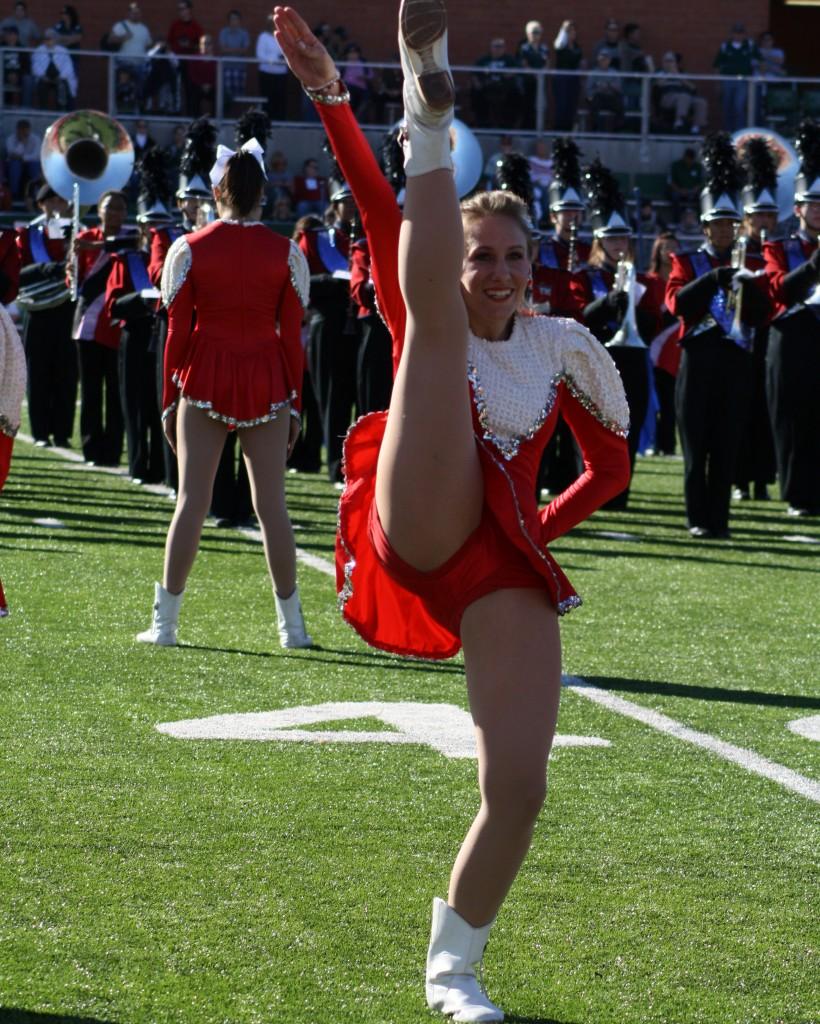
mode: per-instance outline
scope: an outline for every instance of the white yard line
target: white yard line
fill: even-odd
[[[595,703],[685,742],[699,747],[757,774],[776,782],[782,786],[820,804],[820,783],[765,758],[748,749],[736,746],[705,733],[694,730],[661,713],[626,700],[606,690],[596,687],[580,677],[564,677],[564,684]]]

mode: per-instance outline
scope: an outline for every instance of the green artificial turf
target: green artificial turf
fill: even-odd
[[[408,701],[466,705],[460,659],[441,664],[404,661],[369,649],[341,622],[331,576],[302,565],[300,587],[310,631],[322,648],[314,652],[280,651],[261,545],[245,534],[208,525],[183,605],[179,650],[136,645],[133,634],[147,626],[172,506],[166,498],[18,441],[8,485],[0,498],[0,570],[13,615],[0,622],[0,1024],[55,1021],[332,1024],[430,1021],[423,999],[423,966],[432,896],[445,894],[450,864],[477,805],[476,764],[420,745],[180,740],[156,731],[157,723],[329,702]],[[528,858],[493,931],[485,963],[487,987],[513,1021],[570,1024],[807,1024],[818,1021],[817,803],[726,760],[591,702],[570,687],[563,694],[558,733],[602,737],[610,747],[556,748],[550,768],[550,793]],[[782,502],[735,506],[732,542],[693,542],[684,529],[680,461],[639,459],[629,511],[600,513],[554,545],[554,553],[586,602],[562,621],[565,672],[817,780],[817,743],[787,730],[788,721],[820,714],[818,627],[820,564],[817,546],[785,539],[798,534],[820,541],[818,523],[787,520]],[[319,476],[289,476],[289,501],[300,549],[332,561],[337,493]],[[307,730],[391,732],[391,727],[371,716],[302,726]]]

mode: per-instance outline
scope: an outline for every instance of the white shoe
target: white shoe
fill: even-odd
[[[474,928],[443,900],[436,898],[433,903],[431,938],[427,956],[426,995],[429,1007],[453,1018],[456,1022],[500,1022],[504,1020],[504,1012],[489,1000],[475,973],[474,965],[481,962],[492,922],[482,928]]]
[[[438,169],[452,169],[450,128],[453,118],[455,91],[447,57],[446,9],[443,0],[402,0],[399,17],[399,48],[404,79],[403,96],[405,113],[404,146],[406,175],[416,176]]]
[[[177,646],[177,629],[179,613],[184,591],[174,595],[168,591],[158,582],[155,585],[155,596],[151,627],[147,630],[138,634],[136,638],[139,642],[155,644],[161,646]]]
[[[283,598],[274,592],[277,615],[277,621],[280,644],[283,648],[309,648],[313,646],[313,639],[307,634],[299,598],[298,588],[296,588],[288,598]]]

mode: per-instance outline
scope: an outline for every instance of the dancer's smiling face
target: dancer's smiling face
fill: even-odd
[[[531,264],[528,237],[515,217],[495,213],[480,217],[471,216],[464,220],[465,252],[461,281],[462,290],[471,330],[478,336],[490,340],[500,340],[510,336],[513,315],[523,306],[525,295],[531,276]]]

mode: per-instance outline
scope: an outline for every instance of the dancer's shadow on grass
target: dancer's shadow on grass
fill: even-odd
[[[113,1024],[113,1022],[90,1017],[59,1014],[41,1013],[18,1008],[0,1007],[0,1024]]]
[[[300,652],[285,649],[257,650],[219,647],[205,644],[182,643],[178,645],[181,650],[201,651],[264,658],[291,659],[302,661],[308,656],[311,663],[324,663],[337,666],[341,663],[366,668],[387,668],[399,671],[430,671],[463,675],[463,667],[453,663],[418,659],[406,660],[398,657],[367,651],[352,651],[330,648],[318,645]],[[4,1023],[0,1017],[0,1024]]]
[[[741,704],[800,709],[820,709],[820,697],[806,695],[782,694],[753,690],[734,689],[725,687],[683,684],[653,680],[640,680],[612,677],[584,676],[584,681],[589,684],[610,691],[640,694],[648,694]]]

